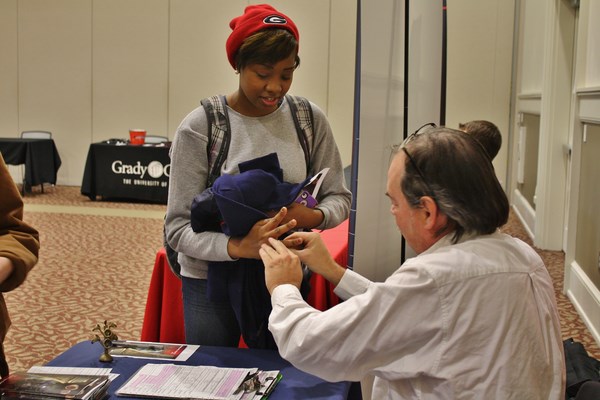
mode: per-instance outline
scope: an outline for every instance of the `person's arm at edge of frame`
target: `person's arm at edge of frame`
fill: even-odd
[[[10,175],[2,157],[0,155],[0,192],[4,193],[0,206],[0,292],[6,292],[11,291],[23,283],[28,273],[38,261],[39,243],[39,234],[36,229],[23,222],[23,201],[15,184]]]

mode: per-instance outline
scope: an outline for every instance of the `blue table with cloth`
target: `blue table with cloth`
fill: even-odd
[[[299,370],[280,357],[277,351],[267,350],[231,348],[202,346],[186,361],[179,364],[184,365],[207,365],[219,367],[232,367],[249,368],[256,367],[263,370],[280,370],[283,377],[269,397],[269,400],[321,399],[360,399],[360,387],[350,382],[343,382],[331,383]],[[108,363],[99,362],[99,358],[104,349],[99,342],[84,341],[77,344],[45,365],[52,366],[88,368],[112,368],[112,372],[120,375],[111,384],[109,388],[110,399],[135,399],[130,397],[115,396],[114,392],[132,376],[139,368],[148,363],[173,363],[173,360],[153,360],[124,357],[115,357],[113,361]]]

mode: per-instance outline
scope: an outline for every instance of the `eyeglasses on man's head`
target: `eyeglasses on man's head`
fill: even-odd
[[[417,136],[433,128],[436,128],[437,126],[435,123],[431,122],[425,124],[421,126],[412,133],[405,138],[401,145],[401,147],[403,147]]]
[[[434,123],[426,123],[420,127],[405,139],[400,146],[403,151],[409,160],[409,161],[425,185],[428,191],[427,195],[435,199],[434,193],[424,175],[411,155],[406,148],[407,144],[419,135],[429,130],[438,126]]]

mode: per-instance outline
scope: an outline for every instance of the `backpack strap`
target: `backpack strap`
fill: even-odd
[[[286,99],[290,107],[299,140],[304,152],[307,171],[307,177],[310,173],[312,167],[311,162],[311,154],[313,149],[314,135],[313,127],[314,125],[314,117],[312,108],[309,101],[306,98],[287,94]]]
[[[230,126],[224,96],[212,96],[201,101],[207,116],[209,134],[207,148],[208,170],[207,182],[206,187],[210,187],[219,176],[221,168],[227,156],[230,142]],[[167,243],[165,227],[163,227],[163,243],[166,250],[167,260],[172,272],[180,278],[180,273],[181,267],[177,259],[179,254]]]
[[[207,118],[209,134],[207,148],[208,170],[207,183],[206,187],[210,187],[219,176],[221,168],[227,157],[230,143],[230,125],[224,96],[212,96],[202,100],[201,103],[205,110]]]

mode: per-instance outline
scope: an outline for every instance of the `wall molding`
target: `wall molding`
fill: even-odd
[[[575,260],[573,262],[565,266],[569,270],[565,272],[570,276],[565,282],[564,292],[572,303],[597,343],[600,343],[600,292],[578,264]]]
[[[536,218],[535,211],[528,202],[518,189],[515,189],[513,193],[513,203],[512,208],[518,218],[523,225],[526,232],[531,239],[534,240],[534,235]]]
[[[541,107],[542,97],[541,93],[522,93],[517,95],[518,102],[517,111],[519,113],[525,113],[529,114],[540,115],[541,111]]]
[[[593,86],[588,87],[580,87],[576,89],[576,93],[581,96],[593,95],[600,96],[600,86]]]
[[[579,88],[576,93],[578,98],[578,116],[580,121],[589,123],[600,124],[600,117],[599,113],[600,107],[600,88],[597,87],[593,88]]]

